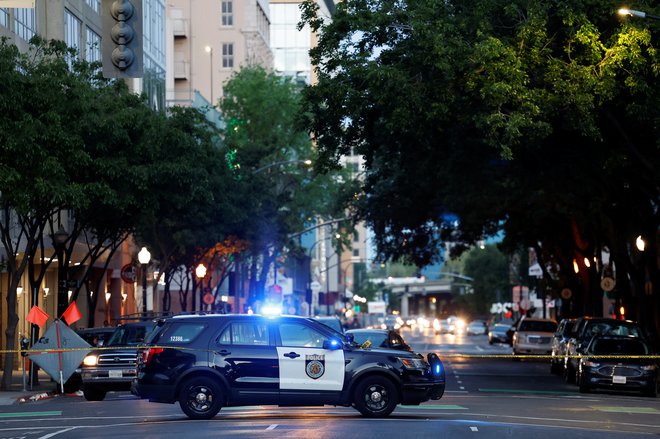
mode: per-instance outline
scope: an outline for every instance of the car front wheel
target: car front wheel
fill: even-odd
[[[183,384],[179,396],[179,403],[182,410],[190,419],[211,419],[220,411],[222,403],[222,389],[220,385],[209,377],[199,377],[190,379]]]
[[[100,401],[104,400],[107,392],[104,390],[91,386],[83,386],[83,395],[87,401]]]
[[[388,416],[395,408],[399,401],[399,396],[397,390],[392,382],[388,379],[384,377],[370,377],[359,383],[355,391],[354,398],[354,406],[363,416],[371,418],[380,418]]]

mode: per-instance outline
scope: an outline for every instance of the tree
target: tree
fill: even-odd
[[[297,83],[269,72],[258,66],[247,66],[236,72],[226,84],[219,106],[226,124],[223,134],[223,142],[228,151],[229,164],[234,171],[236,180],[242,183],[245,190],[240,208],[246,213],[247,219],[237,237],[248,241],[247,258],[242,259],[250,269],[250,301],[263,300],[267,276],[274,268],[277,256],[286,247],[288,251],[295,251],[298,241],[292,237],[314,221],[315,216],[336,217],[339,212],[343,215],[344,202],[340,200],[355,194],[352,182],[335,173],[314,176],[304,160],[316,161],[316,154],[308,134],[296,124],[300,111],[300,94]]]
[[[488,314],[492,303],[506,301],[505,299],[509,296],[510,287],[508,277],[508,264],[507,257],[497,249],[496,245],[486,245],[483,249],[478,247],[471,249],[467,254],[465,260],[465,271],[466,275],[472,278],[471,286],[472,292],[466,297],[469,308],[469,313],[474,316],[484,315]]]
[[[621,23],[615,13],[618,3],[587,0],[569,2],[529,2],[416,0],[408,2],[348,0],[339,4],[331,22],[324,22],[312,0],[304,3],[304,21],[321,34],[319,45],[311,51],[320,81],[305,91],[306,126],[315,135],[321,161],[333,167],[341,155],[353,152],[365,156],[367,170],[363,195],[356,204],[357,213],[374,229],[380,258],[405,258],[421,266],[440,257],[440,243],[452,242],[457,253],[501,229],[505,232],[504,250],[534,247],[554,291],[570,286],[576,294],[576,312],[598,313],[599,288],[597,279],[602,275],[601,251],[608,249],[617,265],[617,276],[621,281],[615,294],[637,310],[637,316],[649,323],[659,322],[658,289],[659,281],[655,247],[641,255],[629,248],[637,233],[655,241],[659,222],[658,123],[657,52],[652,45],[659,29],[643,23]],[[585,258],[599,262],[574,274],[572,264]],[[643,273],[652,280],[653,295],[643,296]],[[629,273],[636,293],[630,292]]]

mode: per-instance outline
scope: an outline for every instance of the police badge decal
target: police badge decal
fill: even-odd
[[[312,355],[305,355],[305,369],[306,373],[309,377],[313,379],[317,379],[324,375],[325,369],[325,355],[319,355],[316,354]]]

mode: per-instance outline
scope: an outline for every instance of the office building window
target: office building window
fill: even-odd
[[[223,0],[221,3],[221,14],[222,26],[233,26],[233,0]]]
[[[234,58],[233,43],[222,43],[222,68],[233,68],[234,64]]]
[[[93,10],[97,13],[100,13],[100,8],[101,0],[86,0],[86,4]]]
[[[101,52],[100,48],[101,44],[101,37],[96,33],[88,27],[86,27],[86,46],[85,59],[90,62],[101,61]]]
[[[28,41],[36,34],[36,27],[35,8],[14,8],[14,17],[15,31],[18,36],[24,40]]]
[[[353,249],[353,255],[354,257],[358,257],[360,256],[359,249]]]
[[[67,46],[73,48],[77,49],[79,56],[81,49],[81,29],[82,25],[80,20],[74,15],[69,11],[65,9],[64,14],[64,40]]]
[[[4,8],[0,8],[0,26],[7,27],[8,27],[9,19],[9,15],[8,11]]]

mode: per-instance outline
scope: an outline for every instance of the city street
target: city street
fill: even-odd
[[[224,408],[211,421],[192,421],[184,416],[177,405],[162,405],[140,400],[127,393],[112,393],[102,402],[87,402],[82,397],[66,396],[29,403],[6,406],[0,416],[0,439],[23,437],[36,438],[113,438],[119,436],[130,438],[216,437],[246,437],[251,436],[337,438],[378,437],[388,438],[418,436],[426,437],[549,438],[561,435],[585,438],[629,438],[660,434],[660,402],[656,399],[636,395],[598,391],[585,395],[579,393],[574,385],[566,384],[557,376],[550,374],[548,364],[539,360],[514,362],[509,358],[510,348],[504,345],[489,345],[485,336],[462,336],[425,334],[403,329],[402,334],[418,352],[438,351],[445,364],[447,376],[447,391],[442,399],[417,406],[399,406],[389,418],[373,420],[363,418],[356,410],[342,407],[290,408],[267,406]],[[502,356],[495,358],[485,358],[489,355]]]

